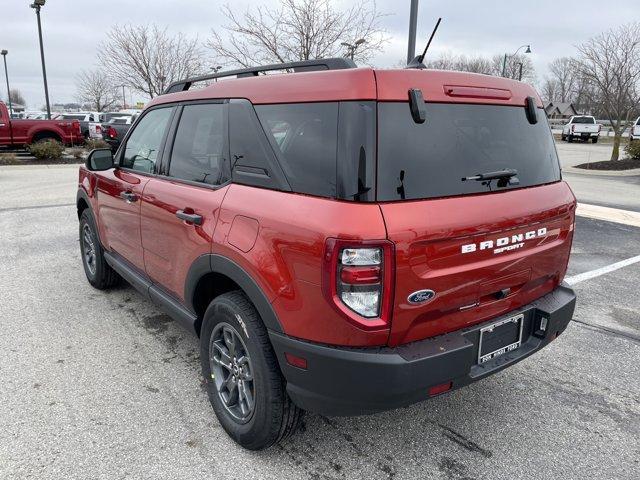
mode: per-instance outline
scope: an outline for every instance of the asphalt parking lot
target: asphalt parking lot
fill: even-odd
[[[574,322],[551,346],[509,369],[473,385],[408,408],[367,417],[334,419],[308,414],[304,430],[277,448],[258,453],[244,451],[230,440],[218,424],[201,384],[197,340],[127,286],[106,293],[93,290],[84,278],[78,248],[75,200],[76,167],[28,168],[0,167],[0,418],[0,478],[111,479],[119,478],[314,479],[494,478],[637,478],[640,460],[640,262],[576,284],[579,300]],[[581,217],[577,221],[569,277],[640,255],[640,227]],[[639,178],[606,178],[603,195],[593,195],[593,188],[602,188],[597,176],[575,179],[578,200],[640,212]],[[616,185],[616,195],[606,196]]]

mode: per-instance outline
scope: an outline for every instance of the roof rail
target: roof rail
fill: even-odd
[[[328,58],[326,59],[321,59],[281,63],[226,71],[199,76],[178,81],[171,84],[163,93],[164,94],[179,92],[189,90],[193,83],[225,77],[236,76],[237,78],[258,76],[262,72],[278,70],[293,70],[294,73],[302,72],[356,68],[357,66],[352,60],[345,58]]]

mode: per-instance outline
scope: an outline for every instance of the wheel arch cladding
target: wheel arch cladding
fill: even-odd
[[[254,279],[240,265],[225,257],[213,254],[207,254],[197,258],[190,267],[185,283],[185,292],[184,297],[187,308],[197,314],[198,319],[195,326],[196,331],[199,336],[203,314],[211,300],[222,293],[238,289],[243,291],[254,305],[267,329],[275,332],[284,333],[273,308],[267,297]]]
[[[84,210],[91,207],[91,205],[88,196],[84,190],[80,189],[77,194],[76,202],[78,219]]]

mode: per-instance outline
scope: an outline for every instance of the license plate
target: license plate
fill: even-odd
[[[591,135],[588,133],[582,133],[581,136],[584,137],[588,137]]]
[[[507,318],[484,327],[480,329],[480,334],[478,354],[478,363],[482,364],[506,353],[514,350],[520,347],[522,340],[523,324],[524,314],[520,314],[513,317]]]

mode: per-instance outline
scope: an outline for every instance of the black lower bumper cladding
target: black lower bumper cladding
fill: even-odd
[[[450,382],[453,390],[497,372],[525,358],[545,346],[565,330],[573,315],[576,298],[572,289],[564,284],[553,291],[530,304],[484,323],[436,337],[392,348],[339,348],[310,343],[270,331],[270,337],[287,383],[287,391],[294,402],[303,409],[330,416],[361,415],[402,407],[429,398],[429,389]],[[523,332],[520,346],[482,364],[478,363],[480,329],[503,318],[512,317],[523,313]],[[307,370],[289,365],[284,357],[286,353],[307,359]]]

